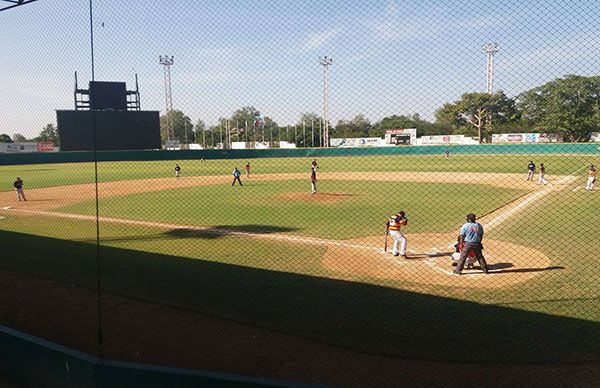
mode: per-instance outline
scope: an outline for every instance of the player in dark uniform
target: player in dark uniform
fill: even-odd
[[[527,177],[527,181],[533,181],[535,171],[535,167],[536,167],[532,160],[531,160],[527,166],[528,173]]]
[[[13,187],[15,188],[18,201],[24,200],[22,201],[27,201],[24,194],[23,189],[23,182],[20,177],[17,177],[14,183],[13,182]]]
[[[316,187],[317,178],[316,174],[318,166],[315,158],[312,162],[311,167],[311,194],[315,194],[317,191],[317,185]]]

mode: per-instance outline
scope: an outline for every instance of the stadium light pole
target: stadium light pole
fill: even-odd
[[[159,58],[159,62],[163,67],[164,76],[165,92],[165,98],[166,112],[165,116],[166,118],[167,140],[172,140],[174,137],[173,125],[172,121],[171,114],[173,108],[172,99],[171,76],[170,68],[174,63],[174,57],[165,55],[163,58],[162,54]]]
[[[324,122],[323,135],[323,143],[325,147],[329,147],[329,139],[328,116],[328,68],[332,63],[333,59],[327,56],[319,57],[319,62],[323,67],[323,118]]]
[[[492,43],[488,43],[483,46],[483,51],[487,56],[487,83],[486,90],[489,95],[493,94],[494,68],[494,54],[499,51],[499,45],[493,41]]]
[[[492,42],[484,45],[482,50],[487,56],[487,80],[486,91],[488,95],[493,95],[494,79],[494,54],[499,51],[499,46],[496,42]],[[488,112],[487,120],[489,124],[489,130],[492,131],[492,112]],[[479,136],[479,141],[482,142],[481,133]]]

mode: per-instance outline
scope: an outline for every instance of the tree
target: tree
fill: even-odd
[[[193,125],[191,119],[179,110],[172,110],[167,113],[169,117],[173,130],[173,134],[174,138],[170,140],[177,140],[181,143],[188,143],[193,140]],[[160,116],[161,139],[163,143],[168,139],[167,124],[167,115]]]
[[[482,93],[466,93],[462,95],[461,100],[455,102],[451,104],[445,104],[441,109],[436,112],[436,117],[440,123],[444,123],[449,124],[455,128],[454,133],[464,132],[469,133],[468,128],[463,127],[470,125],[475,128],[479,142],[483,142],[484,137],[491,135],[492,129],[492,123],[502,123],[513,122],[517,120],[519,116],[515,106],[514,100],[510,99],[501,91],[494,94]]]
[[[341,138],[347,137],[351,138],[362,137],[367,137],[372,128],[370,121],[361,114],[352,119],[348,121],[344,120],[339,120],[335,128],[332,128],[331,133],[332,137]]]
[[[516,97],[517,107],[522,111],[523,121],[530,124],[538,131],[562,134],[567,140],[575,142],[589,140],[591,132],[600,131],[600,76],[588,77],[573,75],[568,75],[563,78],[552,81],[525,92]]]
[[[13,143],[13,142],[9,135],[5,134],[0,134],[0,143]]]
[[[38,137],[34,138],[35,141],[42,142],[52,142],[54,146],[58,146],[58,133],[56,127],[51,122],[44,127],[40,133]]]
[[[17,133],[15,133],[12,138],[13,141],[16,142],[22,143],[27,141],[26,137],[21,134]]]
[[[412,116],[398,115],[394,115],[383,118],[381,121],[375,124],[369,134],[370,136],[383,137],[386,130],[400,128],[416,128],[418,136],[426,135],[447,134],[451,132],[451,130],[448,125],[437,123],[432,123],[422,119],[418,113],[414,113]]]

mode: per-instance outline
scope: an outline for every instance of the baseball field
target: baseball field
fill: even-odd
[[[588,164],[599,162],[595,155],[449,155],[318,157],[318,193],[310,193],[310,157],[126,162],[86,163],[76,163],[0,166],[3,182],[0,194],[0,265],[4,271],[30,277],[32,287],[39,279],[79,290],[93,290],[99,286],[106,294],[200,314],[228,322],[370,354],[435,361],[511,363],[584,362],[600,358],[600,260],[598,239],[600,198],[597,191],[584,191]],[[478,267],[453,275],[450,256],[466,214],[474,212],[485,229],[484,252],[491,271],[486,276]],[[384,253],[386,219],[399,210],[405,210],[410,224],[402,230],[408,241],[407,260],[391,256],[391,238]],[[546,165],[547,186],[525,180],[528,160]],[[17,202],[10,183],[19,175],[23,180],[27,202]],[[243,186],[231,186],[233,167],[241,169]],[[56,302],[51,309],[57,318],[69,314]],[[182,167],[182,177],[174,178],[175,161]],[[85,340],[70,344],[86,351]],[[245,177],[245,163],[252,164],[250,177]]]

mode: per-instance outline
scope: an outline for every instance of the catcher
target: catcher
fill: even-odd
[[[458,235],[457,243],[453,246],[455,247],[455,251],[452,255],[452,266],[457,266],[462,251],[464,247],[464,238],[462,235]],[[467,269],[474,269],[474,264],[476,260],[476,255],[473,249],[470,249],[467,254],[467,258],[465,263]]]

